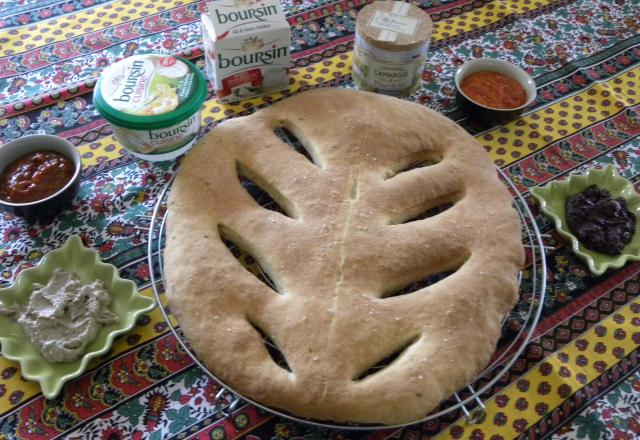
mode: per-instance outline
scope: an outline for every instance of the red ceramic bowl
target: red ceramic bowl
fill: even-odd
[[[28,135],[0,146],[0,175],[5,167],[24,154],[36,151],[54,151],[68,158],[75,165],[74,172],[70,180],[54,194],[40,200],[26,203],[15,203],[0,199],[0,209],[30,220],[45,220],[50,219],[62,210],[70,206],[72,201],[79,191],[80,183],[81,159],[77,150],[71,143],[64,139],[53,135]]]

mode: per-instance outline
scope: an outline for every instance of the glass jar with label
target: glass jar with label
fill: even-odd
[[[201,109],[207,93],[206,80],[200,71],[189,61],[172,55],[158,54],[139,54],[124,59],[112,65],[105,70],[98,81],[94,90],[94,103],[97,110],[110,124],[116,138],[131,154],[147,160],[159,161],[172,159],[184,153],[195,143],[201,120]]]
[[[397,1],[377,1],[360,10],[356,20],[356,39],[354,48],[352,77],[357,87],[363,90],[398,96],[403,96],[413,93],[420,85],[433,25],[429,15],[419,8],[409,3]]]

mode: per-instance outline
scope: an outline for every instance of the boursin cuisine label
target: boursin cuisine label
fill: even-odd
[[[107,103],[117,110],[134,115],[156,115],[173,111],[191,94],[193,78],[193,74],[185,63],[171,56],[149,55],[137,55],[126,59],[106,71],[102,87],[103,96]]]
[[[208,11],[201,15],[207,74],[216,91],[218,99],[222,102],[230,102],[280,91],[288,87],[290,30],[279,0],[220,0],[207,3]]]

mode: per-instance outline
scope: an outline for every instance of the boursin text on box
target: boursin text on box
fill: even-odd
[[[289,61],[290,28],[279,0],[220,0],[207,3],[208,12],[201,15],[207,74],[216,91],[219,102],[229,102],[272,93],[286,89],[289,85],[288,71]]]

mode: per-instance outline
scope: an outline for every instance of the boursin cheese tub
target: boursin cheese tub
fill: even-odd
[[[225,103],[272,93],[286,89],[289,85],[288,69],[289,60],[290,29],[279,0],[219,0],[207,3],[208,11],[201,16],[207,75],[215,89],[218,100]]]
[[[126,58],[108,67],[97,82],[94,92],[94,103],[98,111],[110,124],[116,138],[131,154],[147,160],[156,161],[173,159],[187,151],[194,143],[200,126],[202,105],[206,97],[206,80],[202,74],[191,62],[175,56],[162,54],[141,54]]]

